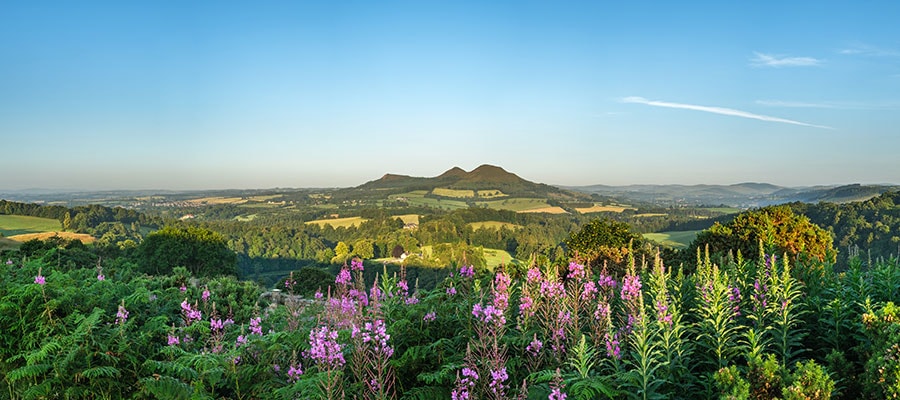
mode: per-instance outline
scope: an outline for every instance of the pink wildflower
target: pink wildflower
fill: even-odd
[[[568,267],[568,273],[567,278],[572,279],[581,279],[585,277],[584,266],[575,262],[571,262]]]
[[[118,311],[116,315],[116,321],[115,323],[120,325],[125,323],[128,320],[129,312],[125,309],[124,304],[118,307]]]

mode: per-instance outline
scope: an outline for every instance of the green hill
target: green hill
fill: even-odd
[[[371,181],[352,189],[343,189],[347,191],[380,192],[387,194],[394,194],[419,190],[426,190],[431,194],[441,198],[440,192],[434,193],[435,189],[467,190],[476,191],[498,191],[511,197],[524,197],[551,198],[563,201],[582,200],[589,198],[587,195],[557,188],[546,184],[532,182],[524,179],[497,166],[484,164],[469,172],[458,167],[454,167],[435,177],[417,177],[395,174],[386,174],[379,179]]]

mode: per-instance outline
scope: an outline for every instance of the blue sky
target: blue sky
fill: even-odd
[[[33,2],[0,4],[0,189],[46,188],[119,189],[191,189],[355,186],[388,172],[432,177],[455,165],[470,170],[484,163],[499,165],[529,180],[558,184],[734,183],[751,181],[793,186],[848,183],[900,183],[900,3],[894,1],[618,2],[479,1],[343,2]]]

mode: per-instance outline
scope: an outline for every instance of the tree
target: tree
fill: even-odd
[[[143,271],[149,274],[170,274],[173,268],[180,266],[187,268],[191,273],[198,276],[237,275],[237,255],[229,249],[223,236],[207,229],[192,226],[182,227],[167,226],[160,230],[152,233],[138,246],[137,261]]]
[[[599,266],[605,263],[614,269],[618,269],[623,266],[629,253],[629,246],[633,249],[642,249],[644,242],[641,236],[631,231],[629,224],[606,219],[596,219],[582,227],[579,231],[571,233],[565,243],[570,258],[577,258],[592,266]]]
[[[357,256],[363,259],[370,259],[375,257],[374,244],[372,240],[368,239],[360,239],[354,243],[353,249],[353,253]]]
[[[331,261],[333,263],[339,264],[345,262],[349,258],[350,254],[350,249],[348,245],[342,241],[339,241],[335,247],[334,252],[335,254]]]
[[[726,224],[715,223],[711,228],[700,233],[687,250],[686,255],[695,254],[698,248],[703,249],[708,245],[710,253],[721,255],[730,251],[735,252],[740,251],[745,257],[758,254],[760,241],[766,253],[779,255],[786,254],[791,257],[805,256],[820,261],[834,262],[837,253],[833,246],[831,234],[813,223],[805,216],[795,214],[788,205],[767,207],[742,213]]]

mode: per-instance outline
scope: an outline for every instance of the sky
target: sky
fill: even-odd
[[[355,186],[389,173],[433,177],[456,165],[468,171],[482,164],[498,165],[528,180],[560,185],[693,184],[770,183],[787,186],[858,183],[900,183],[900,1],[769,1],[750,2],[564,1],[489,1],[231,2],[225,1],[5,2],[0,5],[0,190],[46,189],[203,189]]]

